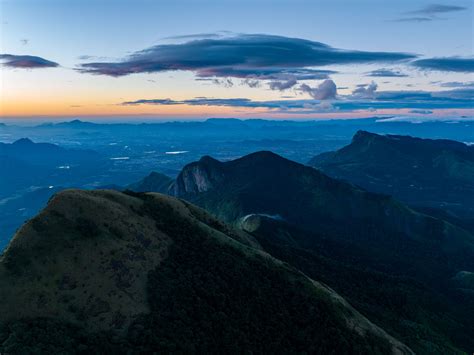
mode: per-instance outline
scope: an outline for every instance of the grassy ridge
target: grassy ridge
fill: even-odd
[[[0,306],[0,352],[11,353],[149,353],[153,352],[176,353],[204,352],[213,353],[278,353],[301,352],[364,354],[369,353],[384,354],[396,351],[410,354],[410,350],[363,317],[332,291],[308,278],[297,270],[275,259],[261,250],[254,238],[220,222],[200,209],[170,197],[161,195],[96,191],[92,192],[73,191],[60,193],[32,225],[22,229],[0,263],[0,284],[5,286],[5,279],[13,270],[22,286],[29,288],[34,281],[22,271],[33,270],[42,277],[42,282],[49,297],[66,292],[80,302],[102,295],[100,288],[86,295],[87,286],[80,286],[98,279],[106,281],[115,277],[98,269],[92,273],[77,273],[77,286],[63,289],[50,282],[52,277],[34,262],[18,265],[12,251],[19,248],[24,250],[19,255],[29,255],[28,249],[42,244],[49,235],[57,245],[49,251],[42,250],[49,257],[40,261],[47,264],[46,271],[63,250],[62,243],[67,240],[68,249],[92,242],[96,255],[101,255],[108,239],[118,243],[125,240],[129,244],[137,241],[135,253],[149,248],[141,243],[142,237],[134,230],[142,224],[132,224],[136,219],[150,228],[148,238],[158,233],[162,242],[166,241],[166,251],[146,273],[144,289],[134,288],[134,299],[143,292],[147,299],[134,305],[142,307],[142,313],[129,315],[130,325],[119,329],[108,326],[93,329],[87,325],[96,314],[89,313],[83,318],[61,316],[54,311],[44,312],[33,310],[5,318],[5,307],[21,307],[11,298]],[[103,217],[117,212],[123,210],[124,225],[111,237],[103,223]],[[94,209],[79,218],[78,202],[81,198],[87,200],[92,197],[101,210],[100,214]],[[130,259],[130,264],[122,264],[119,271],[125,273],[136,264],[153,260],[153,255],[141,260]],[[109,319],[111,310],[118,311],[111,303],[96,315]],[[65,215],[51,220],[51,206],[60,206]],[[132,286],[119,283],[113,291],[130,291]],[[77,223],[72,226],[65,222],[72,219]],[[6,259],[10,265],[7,269],[3,263]],[[59,228],[63,225],[69,226],[61,232]],[[33,232],[30,228],[41,230]]]

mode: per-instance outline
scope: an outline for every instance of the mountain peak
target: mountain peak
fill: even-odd
[[[455,141],[443,139],[430,139],[413,137],[408,135],[381,135],[364,131],[358,131],[350,144],[334,152],[326,152],[311,159],[309,165],[317,168],[332,177],[348,181],[371,191],[393,195],[404,202],[419,206],[439,208],[450,211],[456,215],[471,216],[474,210],[472,185],[474,180],[474,147]]]
[[[254,158],[261,159],[269,159],[267,158],[276,159],[284,159],[284,158],[277,154],[273,152],[263,150],[265,151],[258,151],[247,155],[247,156],[244,157],[248,159]]]
[[[362,130],[358,130],[355,134],[352,139],[352,142],[363,141],[370,139],[375,139],[383,137],[383,136],[370,132]]]
[[[200,158],[199,163],[210,164],[220,164],[222,163],[218,160],[208,155],[205,155]]]
[[[173,196],[179,196],[191,193],[205,192],[213,187],[215,183],[221,179],[223,175],[222,168],[223,163],[209,156],[203,156],[199,161],[191,163],[185,166],[180,173],[174,183],[170,186],[169,191]]]
[[[74,120],[63,122],[63,123],[67,125],[78,126],[90,123],[88,122],[77,119],[74,119]]]
[[[13,144],[17,146],[27,146],[35,144],[31,139],[27,138],[21,138],[12,143]]]
[[[269,171],[279,170],[282,164],[289,164],[300,165],[284,158],[270,151],[260,151],[252,153],[231,161],[223,162],[209,156],[202,157],[199,161],[188,164],[182,170],[175,182],[171,185],[170,192],[175,196],[182,196],[193,192],[193,194],[207,191],[214,187],[226,177],[234,178],[241,175],[252,174],[257,170],[260,171],[267,168],[271,168]]]

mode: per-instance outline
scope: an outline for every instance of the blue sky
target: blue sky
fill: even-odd
[[[69,116],[140,116],[203,118],[207,116],[246,117],[293,117],[302,118],[366,116],[375,114],[441,116],[471,115],[473,71],[473,13],[471,1],[452,1],[441,3],[426,1],[257,1],[75,1],[1,0],[1,6],[1,100],[0,115],[4,117]],[[252,53],[242,52],[242,46],[249,38],[265,45],[259,57],[249,59],[263,65],[265,70],[278,68],[279,76],[235,75],[236,67],[222,69],[222,63],[212,67],[207,63],[187,68],[188,56],[214,60],[216,52],[209,52],[209,46],[201,46],[195,51],[188,51],[191,43],[197,40],[226,41],[231,38],[232,44],[222,48],[247,60]],[[298,59],[308,53],[293,49],[293,40],[286,60],[281,53],[266,55],[267,42],[272,36],[286,43],[287,39],[305,40],[326,45],[335,50],[330,56],[324,52],[327,63],[314,53],[308,63]],[[253,104],[238,106],[219,106],[208,100],[196,105],[195,97],[210,99],[247,99]],[[334,60],[334,53],[344,49],[348,58],[360,52],[369,54],[368,61]],[[306,77],[295,75],[294,70],[331,71],[330,75]],[[412,98],[381,100],[385,92],[394,93],[412,91]],[[136,59],[153,62],[153,70],[136,69]],[[128,69],[119,75],[109,75],[111,67],[117,68],[116,62]],[[387,62],[375,60],[371,52],[388,52]],[[422,102],[413,94],[421,91],[432,96]],[[284,103],[289,100],[305,101],[297,109]],[[164,60],[165,45],[183,45],[171,49]],[[410,58],[393,59],[398,54],[414,55]],[[36,57],[58,65],[39,64]],[[97,63],[105,63],[107,70],[97,70]],[[411,112],[421,107],[426,108],[424,114]],[[283,102],[276,108],[268,104],[279,100]],[[447,58],[442,62],[429,62],[440,57]],[[164,99],[172,100],[173,104],[162,104]],[[159,64],[167,70],[155,70]],[[181,37],[198,34],[203,37]]]

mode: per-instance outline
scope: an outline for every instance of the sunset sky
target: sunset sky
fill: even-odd
[[[457,0],[434,3],[430,1],[348,1],[290,1],[268,0],[174,1],[0,0],[0,120],[5,121],[12,118],[130,118],[185,119],[215,117],[295,118],[300,119],[363,117],[385,115],[430,118],[473,117],[474,71],[473,45],[474,37],[472,1]]]

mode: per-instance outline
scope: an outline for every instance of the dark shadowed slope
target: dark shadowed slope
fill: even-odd
[[[326,353],[388,353],[407,354],[411,351],[358,313],[333,291],[267,254],[250,235],[223,224],[199,208],[173,198],[157,194],[127,194],[111,191],[91,191],[67,190],[56,195],[42,212],[23,227],[14,238],[0,261],[0,351],[6,353],[114,352],[215,353],[288,353],[293,352]]]
[[[278,229],[278,233],[261,233],[259,238],[271,242],[273,246],[268,248],[269,252],[312,275],[321,277],[332,287],[362,305],[364,310],[409,339],[419,352],[429,353],[436,349],[443,352],[454,352],[458,349],[469,350],[472,345],[474,330],[465,319],[473,318],[473,304],[472,293],[461,291],[453,283],[453,277],[461,272],[474,270],[474,242],[471,234],[442,220],[416,212],[391,197],[366,191],[353,185],[331,178],[316,170],[287,160],[270,152],[258,152],[233,161],[222,163],[208,156],[185,167],[170,190],[174,194],[202,206],[227,221],[239,224],[250,215],[258,215],[285,226]],[[327,266],[331,268],[331,273],[325,272]],[[298,238],[294,236],[296,227]]]
[[[335,152],[324,153],[313,158],[308,164],[321,170],[330,176],[348,181],[372,191],[390,194],[403,201],[416,206],[440,208],[461,217],[474,218],[474,146],[469,146],[463,143],[447,140],[435,140],[415,138],[409,136],[379,135],[363,131],[359,131],[353,138],[351,144]]]
[[[265,214],[275,216],[304,229],[317,231],[335,238],[357,241],[391,248],[413,242],[428,246],[435,245],[446,253],[472,251],[474,247],[474,238],[468,233],[441,220],[415,212],[396,200],[388,196],[369,192],[329,177],[316,170],[288,160],[270,152],[258,152],[233,161],[223,163],[209,157],[204,157],[200,161],[186,165],[169,191],[175,195],[192,201],[230,222],[249,214]]]
[[[281,260],[286,261],[312,278],[323,281],[340,294],[364,314],[409,346],[418,354],[430,354],[434,353],[453,354],[468,352],[474,347],[474,325],[472,321],[474,314],[474,273],[465,271],[453,272],[453,278],[438,277],[433,284],[425,282],[423,278],[404,275],[404,267],[416,268],[417,263],[412,261],[396,268],[388,267],[391,259],[399,257],[394,253],[381,253],[365,244],[334,240],[315,231],[309,232],[280,220],[260,215],[249,215],[239,220],[239,226],[253,235],[267,252]]]
[[[153,192],[166,193],[173,180],[169,177],[163,174],[157,172],[153,172],[141,180],[135,183],[126,186],[126,189],[137,192]]]

